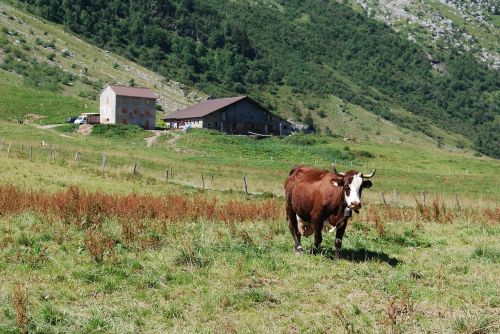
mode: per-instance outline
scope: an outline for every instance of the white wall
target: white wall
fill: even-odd
[[[104,124],[116,124],[116,95],[112,89],[107,85],[103,91],[100,96],[100,122]]]

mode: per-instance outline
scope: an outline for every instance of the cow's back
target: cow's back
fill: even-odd
[[[318,199],[318,195],[319,185],[323,182],[323,178],[327,171],[307,167],[299,166],[293,168],[290,173],[285,182],[285,193],[287,204],[288,206],[292,207],[295,212],[300,215],[301,214],[306,218],[310,213],[315,204]]]

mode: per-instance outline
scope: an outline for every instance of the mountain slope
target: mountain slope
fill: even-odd
[[[402,33],[407,35],[409,39],[417,42],[431,54],[450,48],[462,50],[469,50],[481,61],[496,69],[500,69],[500,8],[497,1],[493,0],[474,1],[458,0],[446,0],[442,1],[428,0],[419,1],[399,0],[356,0],[350,1],[355,9],[359,6],[365,10],[368,16],[381,20]]]
[[[334,95],[402,126],[439,138],[433,130],[433,125],[466,136],[478,151],[493,156],[500,157],[499,93],[500,81],[498,72],[478,62],[471,53],[449,50],[441,55],[444,71],[434,71],[424,49],[403,37],[388,27],[354,11],[351,7],[332,1],[255,1],[169,1],[140,3],[116,1],[101,3],[82,3],[78,1],[57,1],[45,2],[26,0],[27,8],[53,21],[62,23],[69,29],[106,48],[117,51],[170,78],[194,85],[214,95],[250,94],[273,110],[278,99],[266,96],[282,87],[289,87],[292,94],[285,97],[289,102],[277,112],[290,116],[295,108],[297,119],[307,119],[307,110],[297,107],[297,102],[308,95],[323,98]],[[398,113],[393,110],[406,110],[412,113]]]
[[[96,97],[105,82],[115,82],[128,83],[133,77],[139,85],[152,85],[159,80],[164,83],[166,79],[110,52],[98,48],[81,40],[70,32],[64,32],[61,25],[51,23],[5,4],[0,3],[0,21],[3,27],[0,33],[0,65],[9,71],[0,70],[0,90],[7,93],[0,103],[0,119],[13,120],[20,120],[45,124],[57,123],[70,116],[85,112],[98,111]],[[380,143],[393,143],[421,147],[435,147],[435,140],[423,134],[403,128],[379,117],[357,105],[349,103],[333,96],[323,98],[308,94],[294,94],[288,86],[277,87],[273,86],[261,95],[265,102],[274,105],[276,110],[286,113],[293,104],[291,115],[311,115],[316,129],[328,133],[332,132],[347,139]],[[168,113],[205,95],[197,91],[188,92],[187,87],[169,80],[165,88],[156,84],[155,90],[160,96],[163,107]],[[443,148],[454,149],[445,143],[468,142],[465,138],[454,136],[434,127],[432,132],[442,140]],[[348,78],[343,78],[345,82],[354,87]],[[402,109],[399,113],[411,115]],[[46,59],[51,55],[55,58],[51,60]],[[150,81],[140,81],[143,77]]]
[[[168,81],[160,75],[118,55],[101,49],[78,38],[73,34],[65,31],[59,26],[17,9],[5,3],[0,3],[0,24],[2,28],[0,35],[0,64],[4,69],[21,74],[25,79],[25,83],[34,88],[45,90],[62,92],[66,95],[80,96],[89,108],[96,108],[96,98],[106,83],[129,84],[132,80],[136,85],[150,87],[160,96],[159,103],[167,113],[173,112],[207,96],[173,80]],[[47,81],[52,81],[51,85],[47,86]],[[40,75],[46,70],[46,75]],[[5,79],[5,85],[10,81]],[[59,80],[53,76],[60,76]]]

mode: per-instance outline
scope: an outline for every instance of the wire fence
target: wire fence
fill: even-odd
[[[141,177],[149,184],[164,182],[206,190],[235,191],[251,195],[283,196],[282,182],[277,181],[272,183],[254,179],[244,174],[229,176],[219,170],[204,171],[201,167],[197,175],[178,166],[170,165],[166,162],[161,162],[156,159],[150,159],[136,158],[126,154],[99,152],[87,147],[69,148],[65,146],[52,145],[43,141],[35,143],[18,143],[0,139],[0,156],[11,159],[19,159],[28,162],[36,162],[69,167],[96,173],[103,176],[112,175],[127,179],[131,177]],[[370,191],[363,194],[364,198],[370,201],[382,204],[401,205],[415,204],[417,201],[425,205],[431,202],[433,198],[438,197],[448,205],[453,205],[458,208],[468,206],[498,207],[498,199],[472,198],[467,196],[466,192],[452,194],[443,192],[439,194],[429,192],[424,188],[411,194],[399,192],[395,188],[391,191],[379,192]],[[332,162],[344,168],[368,171],[376,167],[371,161],[362,162],[336,159]],[[390,170],[393,174],[398,172],[426,173],[425,169],[414,170],[408,165],[406,169],[396,166]],[[466,170],[459,175],[448,169],[448,174],[458,176],[468,176],[470,171]],[[320,165],[322,161],[315,161],[313,165]],[[378,168],[378,174],[382,170]]]

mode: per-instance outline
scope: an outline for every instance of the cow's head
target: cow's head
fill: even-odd
[[[369,188],[372,186],[372,182],[369,179],[375,175],[376,169],[370,174],[365,175],[361,173],[354,170],[349,171],[345,173],[338,172],[335,167],[333,164],[333,170],[337,177],[335,184],[340,187],[344,187],[344,195],[347,206],[359,214],[359,210],[361,207],[361,193],[364,188]]]

